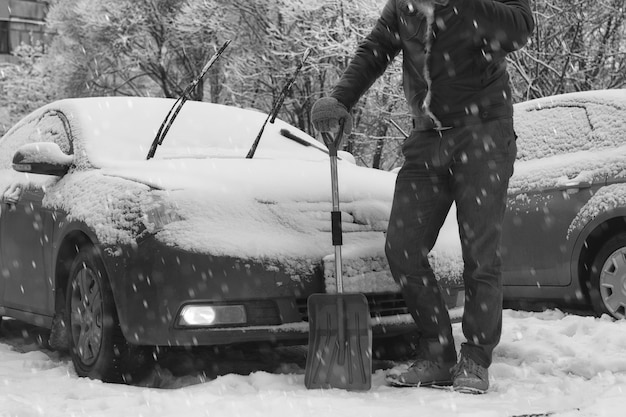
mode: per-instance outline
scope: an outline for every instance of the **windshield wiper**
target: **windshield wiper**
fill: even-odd
[[[306,147],[313,147],[318,150],[327,154],[328,154],[328,151],[307,141],[303,138],[300,137],[293,133],[289,130],[284,128],[280,130],[281,137],[282,136],[291,140]]]
[[[151,159],[154,155],[158,146],[161,145],[175,118],[176,118],[182,107],[188,99],[190,94],[221,55],[228,45],[230,44],[231,40],[227,40],[205,65],[201,72],[185,89],[180,97],[175,102],[160,127],[155,138],[152,143],[147,156],[147,160]]]
[[[310,48],[306,48],[302,59],[291,77],[285,85],[279,95],[261,128],[246,157],[249,159],[254,156],[265,127],[268,121],[273,124],[282,105],[285,99],[287,94],[291,88],[306,59],[307,59],[310,53]]]

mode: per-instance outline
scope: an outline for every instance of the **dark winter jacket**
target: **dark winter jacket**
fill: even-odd
[[[512,117],[511,93],[505,59],[507,54],[523,46],[534,28],[534,23],[528,0],[449,0],[447,5],[436,5],[424,0],[388,0],[373,30],[359,46],[355,55],[331,95],[351,110],[361,96],[385,70],[397,54],[403,52],[403,88],[411,111],[418,126],[432,124],[443,126],[459,126],[481,119]]]

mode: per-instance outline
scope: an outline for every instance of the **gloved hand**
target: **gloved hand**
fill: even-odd
[[[338,130],[340,123],[343,124],[343,131],[344,135],[350,135],[352,128],[352,118],[346,107],[333,97],[325,97],[317,100],[314,104],[311,111],[311,120],[315,129],[321,132],[329,132]]]

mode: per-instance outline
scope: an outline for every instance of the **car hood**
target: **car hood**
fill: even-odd
[[[147,232],[163,244],[189,252],[251,260],[287,272],[295,281],[321,267],[328,283],[327,290],[332,291],[334,252],[331,236],[331,193],[330,164],[327,158],[319,161],[246,159],[152,160],[71,172],[47,190],[44,205],[65,210],[70,220],[84,221],[96,233],[101,243],[110,245],[133,244],[140,234]],[[390,275],[384,252],[385,233],[390,212],[396,175],[340,161],[338,168],[339,191],[343,233],[343,265],[346,291],[376,292],[397,291],[397,286]],[[460,269],[459,244],[450,250],[448,245],[436,245],[431,258],[440,278],[458,277]],[[458,235],[452,227],[449,233],[441,233],[440,238]]]
[[[164,221],[155,222],[153,230],[157,238],[170,245],[181,247],[189,251],[229,256],[244,256],[254,258],[322,258],[333,251],[329,237],[331,204],[330,166],[328,159],[317,161],[254,159],[176,159],[172,160],[153,160],[107,167],[99,170],[103,176],[131,181],[149,187],[142,210],[145,214],[158,211],[161,219],[164,212],[175,213]],[[340,205],[345,233],[351,233],[358,240],[371,238],[368,233],[381,236],[387,225],[393,193],[395,174],[357,166],[340,160],[338,169]]]
[[[232,194],[253,198],[306,201],[331,201],[330,163],[327,157],[316,161],[292,160],[223,158],[207,158],[205,159],[175,159],[140,161],[135,163],[126,163],[102,168],[103,174],[127,179],[145,184],[153,188],[163,190],[194,190],[222,196]],[[342,201],[348,201],[374,199],[391,203],[396,175],[385,171],[361,167],[345,161],[339,160],[338,165],[338,176],[339,194]]]

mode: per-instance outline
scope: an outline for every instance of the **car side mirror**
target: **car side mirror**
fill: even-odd
[[[73,162],[73,156],[65,154],[56,143],[48,142],[40,142],[23,145],[17,149],[14,155],[12,163],[13,169],[19,172],[48,175],[61,176],[65,175]]]

